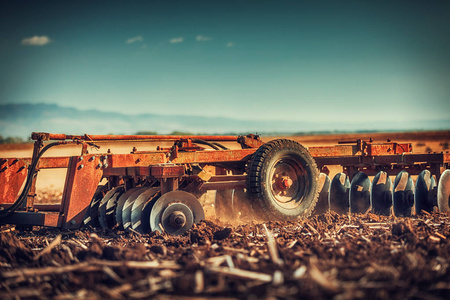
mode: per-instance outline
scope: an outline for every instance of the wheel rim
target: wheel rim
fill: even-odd
[[[287,157],[282,157],[276,161],[271,169],[268,179],[270,180],[269,184],[272,195],[278,205],[286,209],[292,209],[298,207],[301,203],[303,198],[306,196],[309,186],[308,174],[303,167],[294,157],[289,156]]]
[[[166,208],[163,212],[161,218],[161,222],[163,227],[166,232],[172,235],[178,235],[182,234],[191,228],[194,222],[194,216],[191,210],[186,204],[182,203],[173,203]]]
[[[158,231],[162,232],[166,230],[164,226],[168,227],[167,232],[173,235],[180,235],[190,229],[193,223],[197,223],[205,218],[204,212],[202,206],[195,196],[185,191],[176,190],[164,194],[157,200],[155,202],[151,210],[149,222],[152,231]],[[180,220],[184,219],[184,222],[178,222],[177,219]]]

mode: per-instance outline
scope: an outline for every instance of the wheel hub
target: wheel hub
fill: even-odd
[[[165,231],[170,234],[175,235],[179,235],[189,230],[194,222],[194,216],[192,210],[186,204],[180,203],[172,203],[164,209],[161,218],[161,224]]]
[[[170,218],[170,224],[174,227],[180,228],[184,226],[186,223],[186,217],[182,211],[173,211],[170,215],[169,220]]]
[[[272,170],[271,190],[274,198],[281,204],[288,207],[299,205],[296,201],[302,197],[298,194],[301,193],[302,187],[301,179],[302,172],[298,166],[290,159],[284,159],[277,162],[274,166]]]
[[[278,177],[276,180],[276,184],[278,188],[278,189],[283,191],[288,189],[292,186],[293,182],[291,178],[288,176],[283,176],[279,177],[278,175]]]
[[[180,235],[190,229],[194,223],[196,223],[205,218],[203,209],[197,198],[193,195],[185,191],[175,190],[164,194],[156,201],[151,210],[149,221],[151,230],[156,231],[165,232],[172,235]]]

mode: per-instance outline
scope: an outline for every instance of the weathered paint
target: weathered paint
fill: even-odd
[[[80,226],[87,208],[102,177],[108,177],[111,186],[116,186],[123,177],[131,178],[144,177],[160,180],[162,194],[177,189],[180,182],[191,177],[193,188],[198,190],[221,189],[242,189],[246,187],[245,165],[262,143],[258,136],[206,136],[104,135],[73,135],[42,133],[33,133],[33,138],[39,142],[45,140],[61,140],[63,144],[67,140],[82,144],[86,149],[86,143],[101,141],[134,141],[138,142],[155,141],[175,141],[174,146],[170,148],[161,148],[157,151],[134,151],[129,154],[112,154],[112,153],[66,157],[50,157],[40,158],[38,169],[67,168],[67,176],[61,205],[53,207],[35,205],[30,209],[54,210],[59,208],[59,212],[16,212],[7,218],[2,220],[17,224],[39,225],[69,228],[76,228]],[[428,169],[439,177],[441,167],[450,163],[450,154],[412,154],[412,147],[410,143],[379,143],[357,140],[341,145],[309,148],[310,154],[314,157],[319,168],[324,169],[328,165],[341,165],[345,173],[350,177],[358,171],[363,171],[368,175],[375,174],[382,170],[388,175],[395,175],[401,170],[407,170],[412,175]],[[17,160],[13,159],[0,159],[0,203],[13,203],[26,176],[26,168],[31,162],[30,158]],[[249,149],[229,150],[205,150],[194,143],[195,139],[217,142],[226,141],[240,143],[243,148],[249,147]],[[213,175],[207,182],[203,182],[198,176],[185,174],[185,168],[189,169],[189,164],[199,164],[204,168],[210,168]],[[236,175],[226,175],[228,170],[232,170]]]
[[[103,174],[103,170],[98,166],[100,161],[99,156],[87,155],[80,161],[80,156],[75,156],[70,158],[62,202],[63,228],[77,228],[82,224],[83,218],[91,201]]]
[[[7,203],[14,203],[17,198],[21,188],[27,175],[27,168],[25,162],[21,160],[14,158],[9,159],[0,159],[0,204]]]

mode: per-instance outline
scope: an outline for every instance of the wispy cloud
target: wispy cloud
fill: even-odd
[[[31,46],[43,46],[48,44],[52,42],[52,40],[47,36],[35,36],[28,38],[24,38],[21,42],[22,45]]]
[[[142,36],[138,36],[130,38],[127,40],[126,41],[127,44],[131,44],[137,42],[143,42],[144,40]]]
[[[228,42],[226,45],[226,47],[234,47],[235,46],[233,42]]]
[[[170,43],[180,43],[184,41],[184,38],[182,37],[176,37],[178,38],[174,38],[170,39]]]
[[[211,40],[211,38],[206,36],[201,35],[197,35],[196,38],[196,40],[200,42],[209,41]]]

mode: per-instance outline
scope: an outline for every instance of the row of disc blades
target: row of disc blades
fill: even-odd
[[[384,215],[390,215],[393,207],[394,216],[411,216],[413,209],[419,214],[423,211],[432,212],[434,206],[437,206],[441,212],[446,212],[450,211],[449,207],[450,185],[450,170],[446,170],[441,174],[438,185],[435,178],[428,170],[424,170],[417,177],[415,184],[412,177],[405,170],[398,173],[393,182],[386,172],[382,171],[375,176],[372,181],[365,173],[361,172],[356,173],[351,182],[346,174],[342,173],[336,174],[332,180],[325,174],[320,173],[320,190],[319,199],[315,209],[316,213],[323,213],[330,210],[340,213],[365,213],[371,209],[373,213]]]
[[[109,229],[116,228],[138,232],[143,234],[155,231],[166,232],[170,234],[177,235],[183,233],[191,228],[192,224],[204,219],[204,212],[202,207],[195,196],[189,193],[178,190],[166,193],[161,197],[160,187],[137,187],[126,190],[123,186],[120,186],[107,190],[106,186],[99,186],[92,200],[84,220],[84,224],[93,227],[100,227],[104,229]]]

